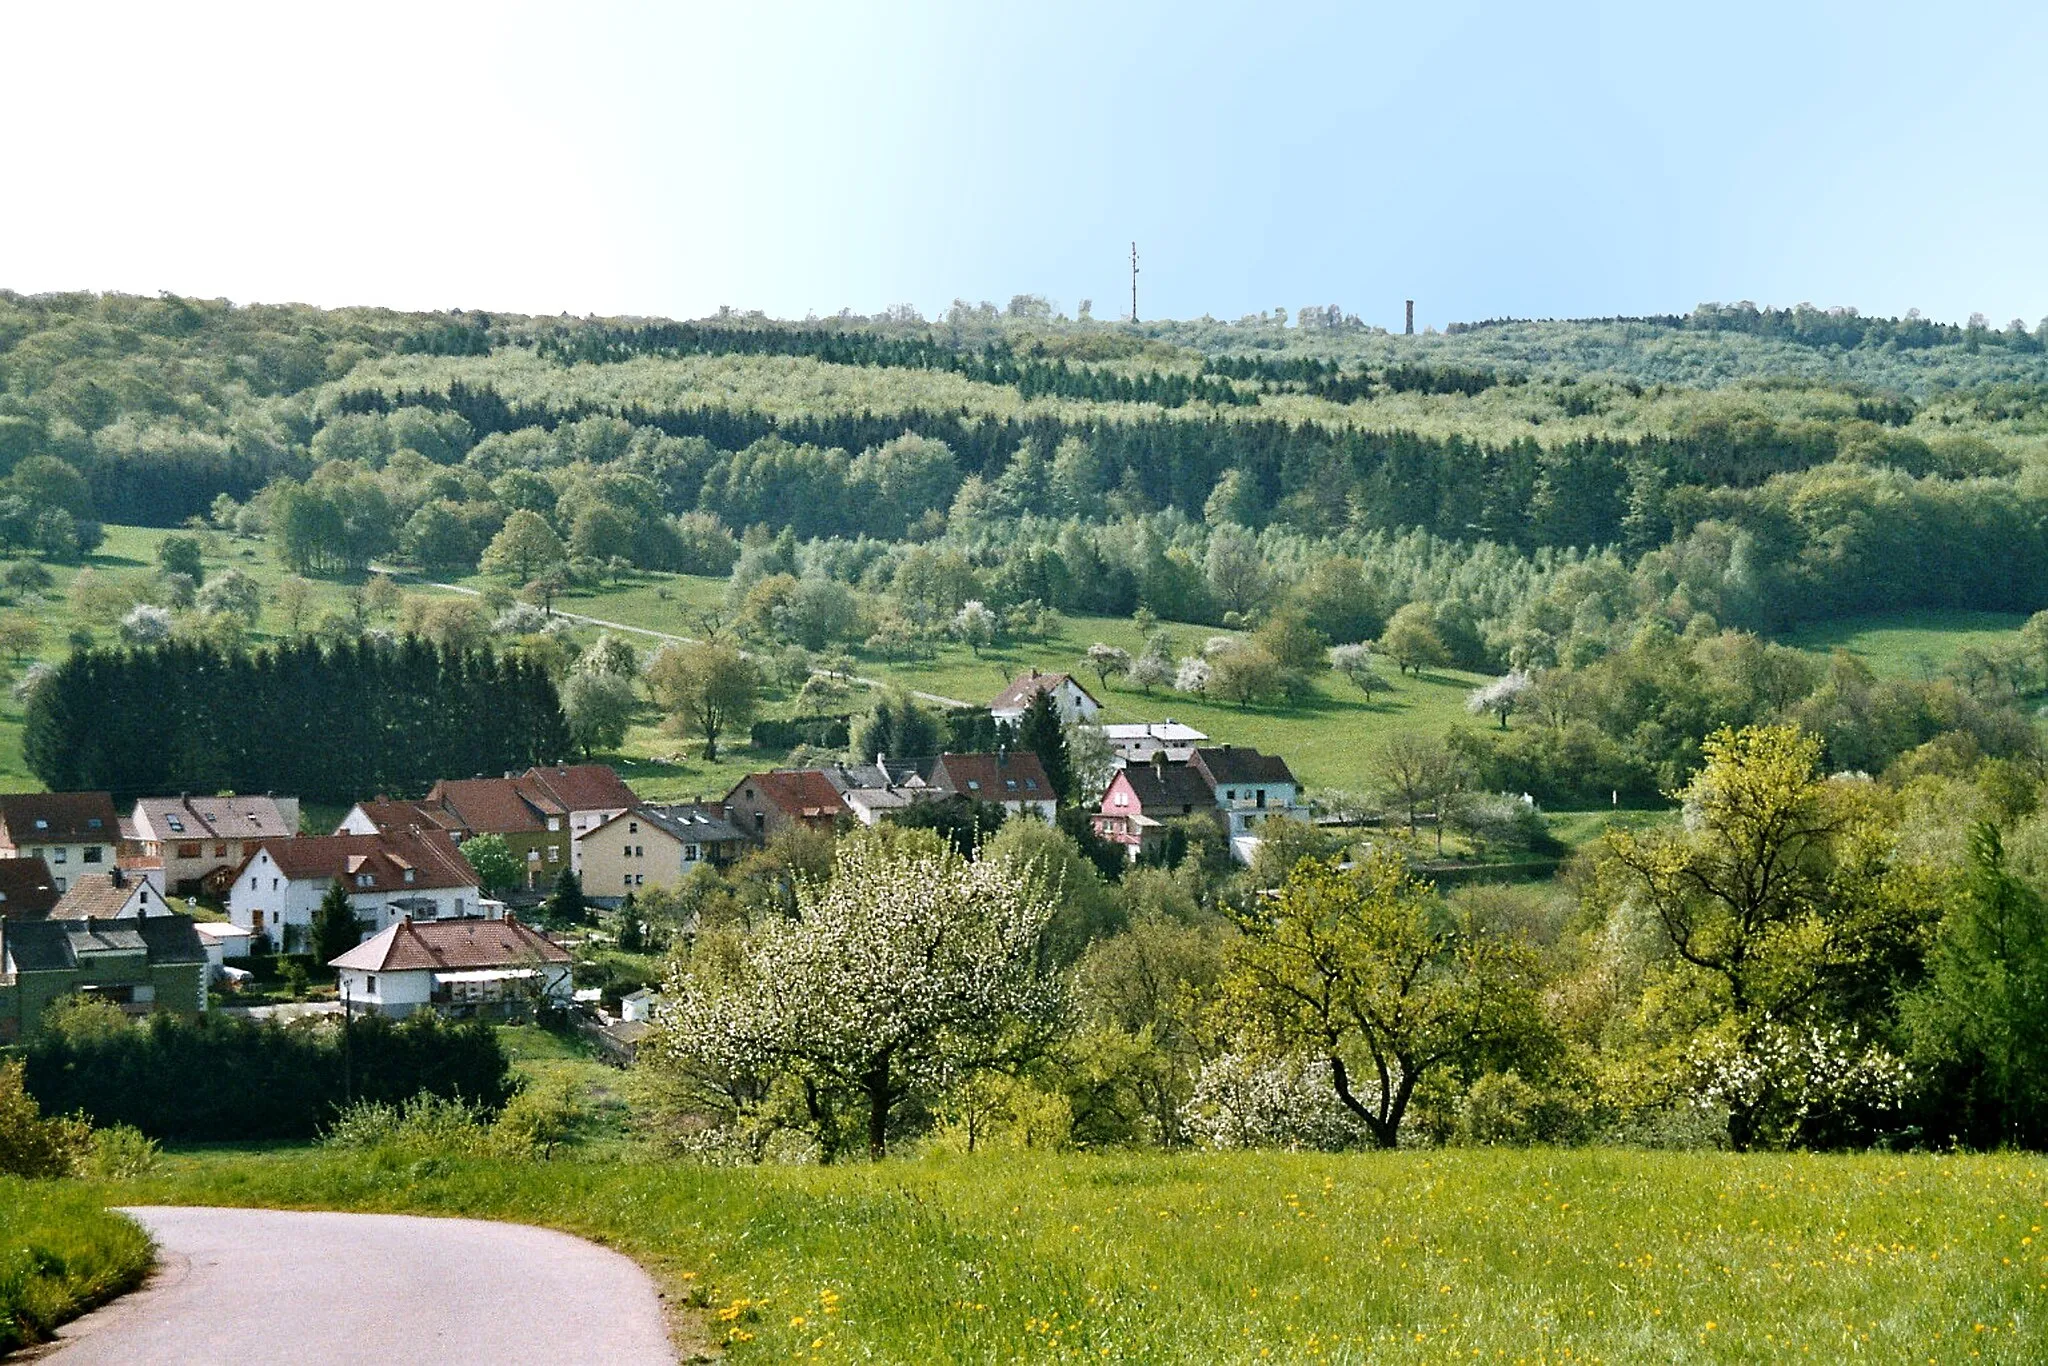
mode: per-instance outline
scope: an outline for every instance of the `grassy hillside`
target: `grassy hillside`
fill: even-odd
[[[0,1174],[0,1353],[45,1338],[54,1326],[139,1283],[153,1262],[150,1238],[133,1221],[104,1209],[91,1190],[68,1182],[29,1181]]]
[[[1788,634],[1787,643],[1818,652],[1844,650],[1862,660],[1880,677],[1926,679],[1939,675],[1966,647],[1987,651],[2008,645],[2025,616],[1993,612],[1909,612],[1883,616],[1861,616],[1808,626]]]
[[[118,1199],[455,1213],[538,1222],[605,1239],[705,1306],[708,1331],[735,1362],[782,1360],[1440,1361],[2038,1360],[2048,1341],[2048,1260],[2040,1243],[2047,1164],[2035,1157],[1753,1156],[1597,1151],[1467,1150],[1366,1155],[990,1156],[854,1167],[722,1169],[690,1165],[424,1163],[399,1182],[373,1158],[309,1152],[181,1157],[163,1178],[119,1189]]]

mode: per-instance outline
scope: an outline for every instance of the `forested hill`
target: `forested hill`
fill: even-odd
[[[263,533],[299,572],[350,572],[381,556],[442,570],[474,566],[519,510],[538,516],[570,562],[727,573],[746,544],[795,543],[775,553],[793,572],[886,590],[914,550],[961,557],[986,596],[1217,622],[1249,608],[1212,563],[1241,544],[1284,584],[1337,557],[1375,574],[1367,621],[1410,599],[1459,604],[1475,664],[1507,658],[1488,642],[1568,565],[1606,565],[1631,579],[1626,610],[1760,627],[1875,606],[2041,607],[2048,598],[2048,487],[2035,475],[2048,425],[2048,328],[1864,318],[1849,312],[1704,306],[1687,315],[1578,322],[1482,322],[1418,336],[1387,335],[1330,308],[1239,319],[1127,324],[1057,319],[1041,301],[788,323],[737,313],[692,323],[248,306],[183,298],[0,295],[0,550],[66,558],[90,548],[96,520],[170,525],[196,517]]]

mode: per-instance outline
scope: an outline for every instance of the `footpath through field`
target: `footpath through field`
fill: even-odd
[[[553,614],[567,620],[603,629],[645,636],[665,642],[683,644],[696,643],[694,638],[553,608]],[[481,590],[457,584],[419,579],[406,571],[387,566],[372,564],[368,567],[372,572],[385,574],[390,577],[419,583],[427,587],[467,596],[481,597]],[[910,690],[909,696],[938,706],[955,709],[966,708],[976,704],[932,693]],[[852,682],[870,688],[881,689],[888,686],[880,680],[857,676],[849,676]]]
[[[565,1234],[517,1224],[408,1216],[149,1206],[122,1211],[142,1223],[159,1245],[159,1269],[145,1287],[64,1327],[43,1361],[71,1366],[146,1362],[156,1366],[250,1363],[536,1363],[653,1363],[674,1361],[655,1285],[629,1258]]]

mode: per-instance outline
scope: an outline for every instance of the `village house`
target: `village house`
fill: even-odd
[[[1099,836],[1124,845],[1133,861],[1154,852],[1166,837],[1168,820],[1200,814],[1212,820],[1226,839],[1233,858],[1248,865],[1257,850],[1260,824],[1276,816],[1302,817],[1297,782],[1283,759],[1240,746],[1197,747],[1187,762],[1171,762],[1164,747],[1154,752],[1149,762],[1128,764],[1115,775],[1091,821]]]
[[[497,778],[441,780],[419,802],[396,801],[384,796],[354,806],[337,828],[336,834],[367,834],[416,826],[447,831],[457,842],[492,833],[502,837],[523,869],[528,889],[548,888],[564,868],[577,869],[576,837],[640,803],[638,798],[610,767],[595,764],[535,768]]]
[[[138,876],[117,867],[103,873],[83,874],[73,879],[49,914],[52,919],[122,919],[169,915],[175,912],[149,877]]]
[[[35,1032],[49,1006],[64,997],[82,995],[114,1004],[134,1017],[161,1010],[192,1017],[207,1009],[207,954],[190,917],[172,914],[110,919],[0,920],[0,1043],[20,1042]]]
[[[47,917],[62,895],[42,857],[0,857],[0,918],[39,919]]]
[[[1014,681],[989,704],[990,715],[997,721],[1014,725],[1022,719],[1037,692],[1051,693],[1062,724],[1091,723],[1101,709],[1101,703],[1070,675],[1063,673],[1042,673],[1034,668]]]
[[[1057,797],[1037,755],[1029,751],[1006,751],[993,754],[942,754],[933,769],[931,785],[935,792],[1003,806],[1010,816],[1031,816],[1050,824],[1057,820]]]
[[[227,906],[231,923],[267,937],[274,946],[289,953],[304,948],[314,912],[336,880],[345,886],[359,923],[373,933],[408,917],[416,921],[463,920],[501,913],[501,904],[482,898],[477,875],[446,831],[412,829],[365,835],[306,836],[262,842],[235,872]]]
[[[120,854],[121,822],[110,795],[104,792],[0,794],[0,857],[40,857],[49,868],[56,889],[62,893],[70,879],[82,872],[103,872],[116,865]]]
[[[425,1008],[456,1016],[516,1014],[542,999],[565,1003],[572,997],[571,955],[554,941],[509,915],[501,919],[420,923],[403,919],[333,960],[341,992],[350,1008],[399,1018]]]
[[[189,796],[144,798],[135,802],[127,828],[143,856],[161,868],[161,890],[183,895],[224,892],[236,869],[258,841],[295,836],[299,831],[299,801],[294,797],[228,795],[207,797]]]
[[[690,872],[705,864],[722,865],[739,856],[744,837],[725,816],[723,809],[701,804],[655,805],[649,803],[624,812],[577,836],[583,891],[591,899],[612,905],[629,894],[656,888],[674,890]]]
[[[1169,718],[1162,722],[1112,723],[1099,727],[1120,764],[1149,762],[1155,753],[1164,751],[1169,762],[1188,762],[1192,757],[1194,748],[1211,738],[1205,733]]]
[[[840,794],[822,770],[782,770],[747,774],[726,795],[722,804],[734,826],[747,838],[763,843],[783,828],[796,825],[831,831],[840,817],[852,813]]]

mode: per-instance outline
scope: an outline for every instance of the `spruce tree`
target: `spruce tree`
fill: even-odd
[[[330,884],[311,920],[310,947],[317,963],[323,967],[361,942],[361,929],[344,884],[338,879]]]
[[[1073,771],[1066,738],[1057,705],[1050,689],[1038,689],[1018,726],[1017,745],[1036,754],[1055,792],[1063,799],[1071,798]]]

